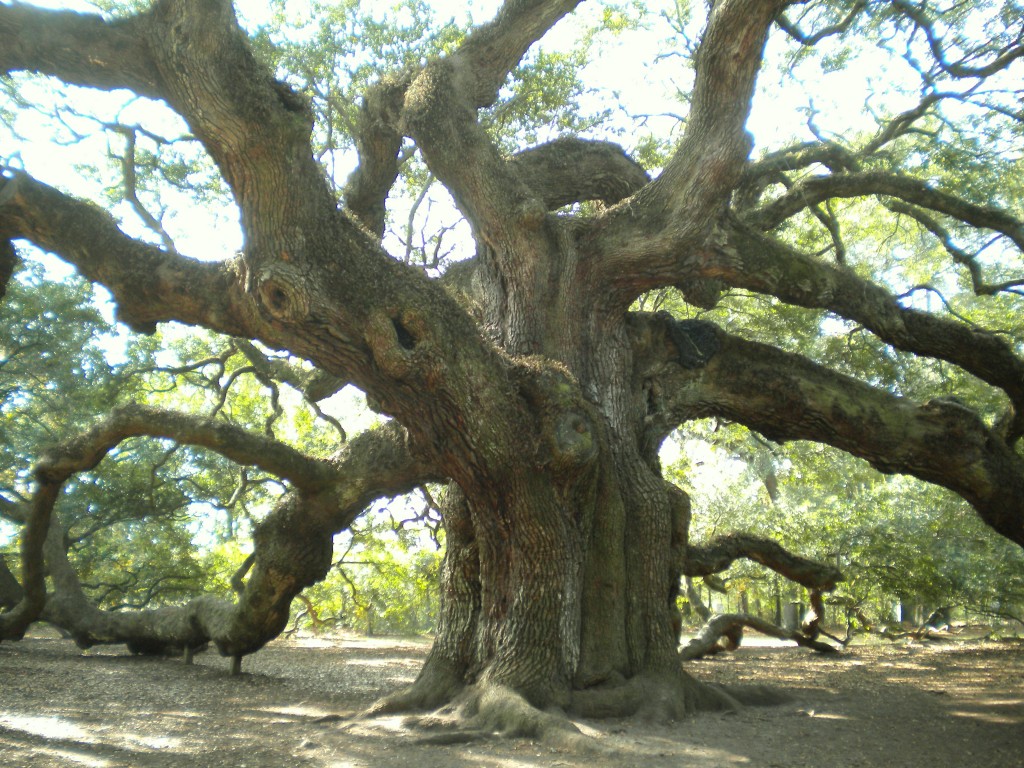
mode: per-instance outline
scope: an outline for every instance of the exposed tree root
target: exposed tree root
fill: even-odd
[[[434,710],[456,699],[465,687],[461,676],[451,664],[432,655],[425,663],[416,680],[412,685],[381,698],[365,711],[365,715],[371,716],[418,711]]]
[[[700,711],[734,711],[744,705],[772,705],[789,701],[788,695],[760,686],[720,686],[703,684],[679,669],[675,674],[640,675],[628,680],[620,680],[573,692],[567,712],[557,708],[545,710],[533,706],[522,696],[506,686],[486,682],[458,687],[454,677],[436,673],[421,677],[410,687],[379,701],[363,714],[363,718],[427,709],[431,711],[406,716],[401,724],[418,734],[414,738],[417,743],[442,745],[467,743],[498,738],[522,738],[576,751],[603,753],[606,749],[597,738],[583,733],[570,718],[601,719],[636,718],[646,722],[670,723],[679,721]],[[441,691],[457,689],[457,695],[446,698]]]
[[[600,745],[593,739],[583,734],[560,709],[542,710],[532,705],[522,696],[506,686],[489,683],[478,683],[467,687],[445,706],[428,713],[406,717],[403,722],[405,726],[423,734],[416,738],[418,743],[431,744],[465,743],[490,739],[495,737],[528,739],[576,751],[600,751]],[[418,703],[438,698],[438,694],[428,694],[415,685],[405,691],[382,700],[364,714],[370,716],[400,711],[403,703]]]
[[[699,711],[716,711],[736,708],[738,701],[720,689],[703,684],[680,670],[674,674],[664,675],[641,675],[619,683],[608,684],[574,692],[570,709],[571,713],[590,718],[604,718],[637,717],[646,721],[667,722],[680,720]]]

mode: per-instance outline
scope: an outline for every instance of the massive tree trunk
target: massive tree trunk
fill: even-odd
[[[884,289],[791,248],[765,234],[816,195],[889,194],[1012,234],[1015,228],[988,209],[956,207],[930,190],[872,175],[801,189],[762,206],[760,196],[780,171],[773,163],[747,164],[750,142],[744,128],[768,30],[785,1],[730,0],[713,3],[699,51],[685,132],[674,154],[654,182],[613,144],[564,139],[505,158],[478,119],[529,47],[577,4],[577,0],[508,0],[493,22],[475,29],[454,53],[382,80],[365,95],[355,138],[360,157],[341,209],[309,152],[310,115],[302,99],[257,63],[227,1],[158,0],[149,11],[118,22],[0,5],[0,64],[4,71],[31,70],[102,88],[126,87],[166,102],[184,117],[236,196],[247,241],[242,256],[216,264],[200,263],[125,237],[106,214],[15,171],[0,184],[0,246],[21,237],[60,255],[113,292],[122,319],[141,331],[172,318],[286,349],[367,392],[401,438],[402,461],[380,468],[371,434],[332,469],[237,451],[239,462],[272,463],[297,489],[258,534],[252,575],[238,604],[199,625],[228,654],[248,653],[281,629],[286,602],[325,567],[322,544],[372,498],[433,478],[451,481],[443,512],[447,537],[438,638],[418,682],[379,708],[434,707],[453,700],[494,728],[544,730],[534,711],[555,706],[595,715],[640,712],[666,717],[734,701],[687,678],[679,665],[676,602],[681,576],[704,574],[744,553],[819,590],[833,587],[839,575],[749,541],[691,551],[689,499],[661,477],[657,448],[679,423],[711,415],[734,419],[777,439],[813,439],[839,446],[885,470],[910,473],[960,492],[1001,533],[1024,545],[1024,466],[1017,452],[1024,366],[1006,342],[905,308]],[[740,286],[854,320],[901,349],[950,361],[1006,392],[1013,406],[1003,427],[990,429],[972,411],[941,402],[918,405],[771,347],[741,340],[708,323],[630,311],[632,302],[649,290],[675,285],[694,306],[712,303],[719,285]],[[387,194],[396,180],[403,138],[409,137],[472,227],[477,255],[436,282],[394,261],[380,248]],[[602,201],[590,215],[555,210],[584,201]],[[38,611],[40,575],[37,567],[27,611]],[[820,162],[793,152],[780,165]]]

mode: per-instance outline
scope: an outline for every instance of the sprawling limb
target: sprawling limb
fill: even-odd
[[[765,230],[771,229],[808,207],[832,198],[848,198],[875,195],[891,196],[933,211],[944,214],[979,228],[990,229],[1007,237],[1024,252],[1024,223],[1002,208],[975,204],[951,194],[935,189],[927,183],[915,178],[887,172],[866,172],[821,176],[811,176],[795,184],[778,198],[746,216],[750,222]]]
[[[0,177],[0,225],[14,236],[27,238],[43,249],[65,256],[87,279],[106,285],[116,297],[119,319],[138,331],[153,331],[158,322],[173,320],[200,325],[232,335],[252,336],[256,314],[239,281],[240,262],[205,263],[167,252],[123,235],[109,214],[97,207],[69,196],[20,172],[7,178]]]
[[[685,660],[697,658],[724,650],[735,650],[740,644],[744,627],[751,628],[773,637],[790,640],[823,653],[835,652],[835,648],[817,640],[820,630],[819,624],[823,615],[822,593],[834,590],[842,575],[838,568],[792,554],[772,540],[745,534],[730,534],[715,539],[703,545],[691,545],[687,550],[682,572],[688,579],[697,576],[709,576],[727,569],[737,558],[751,559],[810,590],[812,609],[799,632],[783,629],[765,620],[745,614],[704,615],[705,624],[697,635],[681,651],[681,658]],[[727,639],[724,646],[718,644],[721,638]]]
[[[696,59],[696,79],[683,138],[666,168],[656,181],[608,213],[594,229],[586,248],[602,256],[601,279],[613,284],[623,305],[650,288],[678,283],[688,270],[686,252],[705,239],[714,219],[739,181],[751,144],[745,128],[757,74],[761,65],[765,41],[774,17],[787,3],[733,0],[714,4]]]
[[[730,566],[737,559],[744,558],[752,560],[811,590],[822,591],[831,591],[842,578],[841,572],[834,566],[824,565],[790,553],[775,541],[747,534],[729,534],[702,545],[692,545],[688,548],[683,569],[683,574],[690,577],[705,576],[721,572]]]
[[[46,561],[57,592],[40,606],[32,578],[42,582],[43,560],[34,539],[23,558],[24,605],[4,616],[4,637],[18,637],[22,615],[39,616],[69,631],[80,645],[125,642],[140,652],[168,652],[215,642],[222,653],[236,657],[255,651],[284,628],[292,598],[302,589],[323,577],[330,565],[332,535],[347,527],[374,498],[400,493],[439,477],[434,470],[409,456],[401,428],[392,423],[356,438],[331,461],[313,460],[278,442],[223,423],[136,406],[118,408],[92,430],[51,451],[36,465],[37,487],[28,526],[36,519],[45,523],[63,484],[74,474],[95,467],[112,448],[128,437],[143,435],[168,437],[182,443],[208,447],[239,463],[258,466],[290,482],[294,488],[254,531],[255,548],[247,581],[240,589],[237,604],[209,597],[196,598],[184,606],[152,610],[110,613],[99,610],[88,600],[67,557],[65,532],[59,524],[51,525],[46,539]]]
[[[60,255],[111,289],[124,317],[137,328],[151,328],[153,323],[174,318],[283,347],[317,362],[324,370],[351,379],[409,425],[421,451],[430,452],[441,443],[475,442],[458,426],[474,424],[465,397],[476,401],[491,388],[480,386],[482,372],[505,368],[459,306],[421,274],[395,265],[368,233],[340,211],[309,151],[309,120],[302,103],[256,62],[227,2],[195,4],[166,0],[132,22],[146,42],[144,51],[160,74],[157,93],[185,118],[221,170],[239,206],[247,243],[243,257],[227,264],[203,265],[153,249],[146,250],[119,233],[111,220],[22,177],[5,181],[0,201],[0,227],[6,236],[26,238]],[[91,38],[82,37],[67,45],[66,56],[89,72]],[[7,69],[40,69],[43,56],[26,50],[6,62]],[[507,412],[516,408],[499,375],[492,405]],[[471,394],[452,384],[466,368],[473,368]],[[46,219],[55,212],[68,214],[57,229]],[[111,74],[95,84],[113,88]],[[87,23],[104,30],[107,23],[94,19]],[[44,20],[51,18],[46,11],[31,10]],[[88,226],[79,229],[76,216]]]
[[[720,650],[735,650],[739,645],[744,628],[749,628],[771,637],[792,641],[801,646],[810,648],[821,653],[837,653],[836,648],[798,631],[783,629],[768,621],[746,614],[720,614],[712,617],[702,628],[698,634],[681,649],[680,656],[683,661],[695,659],[714,654]],[[718,642],[723,637],[729,638],[725,648],[719,647]]]
[[[882,472],[909,474],[953,490],[972,504],[984,521],[1006,537],[1024,546],[1024,460],[968,407],[938,399],[921,405],[831,371],[800,356],[732,336],[702,322],[697,335],[711,352],[706,364],[688,367],[680,366],[678,345],[672,338],[671,318],[638,314],[631,318],[642,369],[650,376],[652,391],[650,420],[652,429],[664,429],[694,418],[719,416],[740,422],[774,440],[808,439],[829,444],[862,458]]]
[[[112,89],[127,88],[141,95],[157,98],[163,96],[162,77],[148,50],[147,29],[150,23],[149,14],[118,22],[107,22],[96,16],[66,11],[48,11],[22,4],[6,4],[0,8],[0,71],[28,70],[55,76],[68,83]],[[90,41],[89,55],[84,55],[82,40]]]
[[[1004,439],[1011,444],[1024,432],[1024,363],[1007,342],[999,336],[954,320],[903,306],[890,291],[847,270],[827,264],[749,228],[728,217],[720,230],[721,240],[702,251],[700,274],[705,277],[719,279],[727,284],[771,295],[794,305],[827,310],[860,324],[897,349],[950,362],[1004,391],[1010,399],[1014,412],[1008,420]]]

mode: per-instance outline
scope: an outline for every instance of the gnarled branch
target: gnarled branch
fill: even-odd
[[[302,589],[323,577],[331,563],[331,544],[334,534],[348,527],[373,499],[404,493],[425,482],[444,479],[435,469],[413,458],[407,450],[404,430],[394,422],[357,437],[330,461],[313,460],[278,442],[226,424],[130,405],[116,410],[95,428],[50,451],[36,465],[37,486],[23,539],[23,598],[14,610],[0,616],[0,638],[19,637],[26,625],[40,615],[71,632],[81,646],[123,642],[139,652],[159,653],[196,648],[212,639],[224,654],[238,658],[259,648],[285,628],[291,599]],[[297,490],[286,494],[271,513],[256,527],[250,574],[235,604],[204,595],[183,606],[117,613],[102,612],[88,600],[67,557],[65,532],[60,524],[49,524],[53,506],[65,482],[76,473],[96,467],[109,450],[126,438],[141,435],[169,437],[180,442],[208,447],[235,461],[259,466],[293,482]],[[45,540],[46,562],[58,591],[46,599],[42,553]]]
[[[938,398],[921,405],[830,370],[794,354],[715,330],[715,352],[705,364],[694,368],[681,366],[662,317],[638,313],[630,317],[641,374],[657,383],[658,399],[652,399],[652,419],[667,426],[714,415],[736,421],[776,441],[807,439],[832,445],[870,462],[879,472],[908,474],[952,490],[971,503],[983,520],[1004,536],[1024,546],[1024,460],[970,409],[960,404]]]
[[[1015,412],[1003,435],[1006,442],[1013,443],[1024,433],[1024,363],[1005,340],[995,335],[957,321],[902,306],[890,292],[848,270],[825,264],[774,239],[756,232],[732,219],[725,219],[719,234],[720,240],[703,253],[698,273],[733,286],[775,296],[785,302],[799,306],[823,309],[860,324],[897,349],[950,362],[1005,392],[1009,397]]]
[[[725,0],[714,4],[697,53],[696,76],[683,138],[659,178],[605,214],[586,240],[587,249],[600,256],[601,283],[613,289],[612,301],[627,304],[648,289],[677,283],[680,270],[678,257],[704,240],[716,213],[721,210],[740,178],[752,143],[745,127],[769,29],[775,16],[787,3],[780,0]],[[645,243],[638,250],[637,241]]]
[[[912,204],[947,215],[976,227],[991,229],[1009,238],[1020,250],[1024,252],[1024,222],[1000,208],[974,204],[950,194],[933,188],[926,183],[915,178],[886,172],[861,172],[824,176],[813,176],[796,183],[783,195],[745,217],[748,221],[764,230],[772,229],[790,217],[809,207],[833,198],[847,198],[877,195],[894,197]]]
[[[808,647],[820,653],[831,654],[838,653],[836,648],[799,632],[787,630],[758,617],[746,614],[719,614],[711,618],[688,644],[681,649],[679,657],[683,660],[692,660],[724,650],[735,650],[741,642],[743,629],[750,628],[768,636],[792,641],[803,647]],[[724,649],[717,646],[718,642],[723,636],[727,638],[727,645]]]
[[[683,566],[683,574],[691,577],[706,576],[726,570],[735,560],[742,558],[750,559],[811,590],[820,591],[832,591],[842,579],[842,574],[838,568],[810,560],[791,553],[773,540],[742,533],[734,533],[720,537],[703,545],[692,545],[688,548]]]
[[[12,238],[24,238],[44,249],[58,254],[74,265],[89,280],[103,284],[112,292],[118,307],[118,317],[135,330],[152,332],[158,322],[173,320],[200,325],[232,335],[252,335],[254,308],[242,288],[238,262],[207,263],[167,252],[123,235],[110,215],[98,207],[71,197],[24,174],[19,173],[10,178],[0,177],[0,230]]]

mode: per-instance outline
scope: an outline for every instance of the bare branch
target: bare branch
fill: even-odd
[[[825,39],[842,33],[849,29],[868,4],[865,0],[857,0],[843,19],[836,23],[823,27],[817,31],[809,34],[805,32],[796,24],[789,20],[785,14],[780,14],[776,21],[779,27],[785,31],[791,37],[802,45],[807,46],[813,46]]]
[[[672,159],[653,187],[652,194],[666,195],[676,217],[684,212],[698,221],[706,221],[706,213],[723,204],[726,195],[735,187],[750,149],[751,141],[745,129],[756,77],[761,65],[768,30],[777,13],[788,3],[777,0],[728,0],[714,5],[696,57],[696,77],[691,98],[691,107],[682,139]]]
[[[986,228],[1004,234],[1024,253],[1024,223],[1004,210],[993,206],[978,205],[933,188],[926,183],[912,177],[883,172],[861,172],[826,176],[813,176],[796,183],[783,195],[749,215],[749,221],[764,230],[769,230],[808,207],[832,198],[845,198],[881,195],[894,197],[909,203],[947,215],[976,227]]]
[[[0,5],[0,71],[7,73],[20,70],[26,70],[54,76],[68,83],[105,89],[127,88],[141,95],[157,98],[163,97],[162,78],[148,48],[147,28],[151,22],[148,14],[109,23],[98,16],[65,11],[48,11],[20,3]]]
[[[972,504],[984,521],[1004,536],[1024,546],[1024,460],[970,409],[956,402],[939,399],[920,405],[827,369],[797,355],[716,331],[713,352],[705,364],[680,365],[677,344],[671,339],[662,317],[638,314],[631,316],[639,364],[657,387],[659,397],[651,400],[649,419],[675,425],[693,419],[715,416],[737,421],[776,441],[807,439],[832,445],[866,460],[882,473],[904,473],[953,490]],[[714,326],[705,322],[700,330],[705,333]]]
[[[482,160],[490,172],[504,175],[503,162],[475,119],[476,110],[493,104],[501,85],[532,44],[582,0],[507,0],[493,21],[474,29],[455,53],[445,61],[428,64],[424,70],[384,79],[367,93],[360,111],[354,135],[361,162],[345,185],[346,206],[378,237],[384,232],[384,204],[398,174],[403,133],[415,137],[432,171],[451,189],[470,219],[481,223],[486,219],[475,212],[474,196],[458,178],[472,165],[468,158]],[[453,138],[457,143],[444,149],[461,161],[453,167],[443,162],[442,152],[431,152],[435,137],[440,143]],[[451,109],[459,119],[449,121],[444,114]],[[440,115],[445,117],[436,130],[429,130]],[[434,106],[426,117],[424,103],[429,101]]]
[[[252,335],[253,306],[242,290],[237,265],[233,262],[207,263],[168,253],[125,236],[118,228],[112,217],[101,209],[68,196],[22,173],[9,178],[0,177],[0,229],[10,237],[24,238],[74,264],[87,279],[103,284],[111,291],[118,305],[118,317],[137,331],[152,332],[158,322],[172,320],[201,325],[233,335]]]
[[[1024,279],[992,283],[985,282],[983,270],[976,257],[957,246],[952,235],[938,220],[916,207],[899,200],[887,200],[884,204],[895,213],[909,215],[936,238],[955,262],[967,268],[975,295],[992,295],[1024,286]]]
[[[861,156],[835,142],[806,142],[767,154],[759,160],[748,164],[743,173],[733,204],[736,209],[745,210],[754,206],[767,187],[776,183],[782,183],[786,172],[805,170],[816,165],[824,166],[834,173],[845,171],[856,171],[860,169]]]
[[[1021,42],[1019,32],[1015,44],[1007,46],[1002,50],[988,63],[982,66],[971,66],[965,63],[967,56],[956,62],[947,62],[943,42],[935,30],[934,25],[927,15],[923,6],[916,6],[906,0],[893,0],[892,5],[904,13],[925,35],[937,66],[945,73],[956,78],[985,78],[1003,70],[1014,61],[1024,56],[1024,46]]]
[[[235,338],[232,343],[261,375],[288,385],[308,397],[315,402],[326,398],[343,388],[348,383],[316,369],[305,370],[283,359],[269,357],[247,339]]]
[[[775,541],[747,534],[736,533],[720,537],[703,545],[691,545],[687,551],[683,568],[683,574],[690,577],[705,576],[726,570],[736,559],[744,558],[752,560],[809,589],[819,591],[832,591],[843,578],[838,568],[813,561],[790,553]]]
[[[137,135],[135,130],[127,126],[114,126],[113,129],[125,138],[125,147],[124,154],[118,158],[122,171],[123,193],[125,199],[145,225],[160,238],[164,251],[176,254],[177,250],[172,239],[162,225],[159,219],[150,212],[138,197],[138,186],[136,153]]]
[[[181,443],[210,448],[240,464],[252,465],[290,481],[298,487],[313,491],[321,489],[336,479],[336,472],[331,464],[307,457],[283,443],[257,435],[225,422],[132,404],[115,408],[94,428],[48,453],[44,464],[49,474],[66,476],[95,467],[110,450],[128,437],[137,436],[166,437]]]

